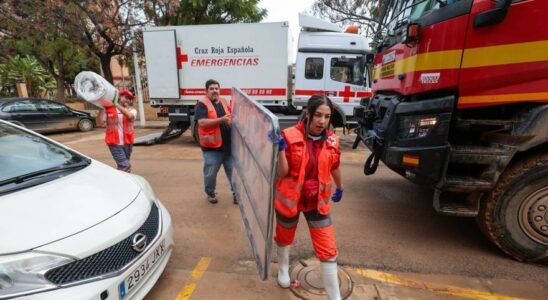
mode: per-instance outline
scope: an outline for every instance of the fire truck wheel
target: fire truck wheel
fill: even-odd
[[[477,220],[484,234],[502,250],[519,261],[527,261],[548,264],[548,154],[540,154],[512,163],[502,175],[494,190],[482,201],[479,214]]]

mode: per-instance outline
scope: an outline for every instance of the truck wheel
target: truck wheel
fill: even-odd
[[[503,251],[518,260],[523,261],[539,262],[548,265],[548,154],[534,156],[514,163],[503,173],[495,188],[482,202],[477,220],[484,234]]]
[[[83,132],[85,132],[89,131],[93,129],[93,123],[91,120],[87,119],[81,119],[78,123],[78,129]]]

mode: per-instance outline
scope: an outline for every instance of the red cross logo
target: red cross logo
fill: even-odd
[[[182,69],[183,68],[183,64],[184,62],[188,62],[188,55],[184,54],[182,54],[181,50],[178,46],[176,49],[177,53],[177,57],[178,69]]]
[[[339,91],[338,94],[339,97],[344,97],[343,100],[343,102],[348,102],[350,101],[350,97],[355,97],[355,93],[350,91],[350,86],[345,86],[344,90],[343,92]]]

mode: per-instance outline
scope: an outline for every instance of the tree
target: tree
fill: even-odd
[[[383,29],[383,24],[386,17],[386,12],[388,7],[395,0],[316,0],[313,6],[314,13],[321,16],[330,19],[333,23],[354,24],[358,24],[361,26],[363,34],[371,38],[372,38],[375,43],[380,37]]]
[[[71,42],[68,32],[72,29],[66,21],[65,8],[61,1],[10,0],[3,3],[0,7],[0,30],[2,38],[4,56],[9,56],[14,54],[31,55],[37,60],[48,73],[55,78],[57,90],[57,99],[63,103],[65,97],[66,79],[73,78],[77,72],[87,65],[89,54],[77,44]]]
[[[0,78],[1,90],[14,90],[15,84],[20,82],[25,83],[30,96],[38,97],[42,95],[43,93],[51,91],[55,89],[55,84],[39,62],[33,56],[20,56],[11,56],[6,64],[0,66]]]
[[[267,10],[257,7],[259,0],[186,0],[172,1],[152,0],[150,1],[145,1],[145,14],[153,21],[155,25],[182,25],[205,24],[217,24],[259,22],[266,16]]]

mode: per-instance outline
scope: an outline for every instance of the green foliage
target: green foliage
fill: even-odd
[[[182,25],[205,24],[217,24],[259,22],[266,16],[266,10],[257,7],[259,0],[180,0],[176,9],[171,13],[164,14],[158,21],[159,25]]]
[[[14,92],[16,83],[22,82],[26,84],[29,96],[40,96],[44,93],[49,93],[56,89],[56,83],[35,58],[30,56],[21,56],[17,55],[9,58],[7,63],[0,65],[0,90],[5,94],[11,94],[15,96]]]

